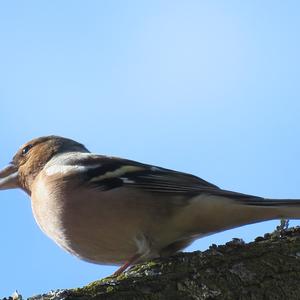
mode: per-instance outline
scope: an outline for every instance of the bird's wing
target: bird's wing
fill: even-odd
[[[202,179],[192,175],[155,166],[141,163],[135,161],[112,157],[93,155],[93,164],[99,167],[91,168],[87,168],[85,175],[89,183],[102,190],[111,190],[111,189],[123,186],[132,187],[151,192],[164,192],[168,193],[177,192],[194,192],[198,191],[202,188],[218,189],[218,187]],[[83,163],[89,164],[87,161]]]
[[[219,196],[227,197],[232,199],[246,201],[244,200],[263,199],[259,197],[223,190],[213,184],[193,175],[142,163],[125,159],[91,154],[89,157],[76,163],[76,165],[81,164],[89,165],[94,167],[87,168],[83,175],[84,180],[93,188],[103,191],[107,191],[121,187],[134,188],[146,192],[155,193],[195,195],[203,193]]]

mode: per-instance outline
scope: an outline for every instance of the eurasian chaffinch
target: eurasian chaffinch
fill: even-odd
[[[85,146],[73,140],[57,136],[48,136],[35,139],[27,143],[17,152],[9,166],[0,172],[0,189],[21,188],[30,196],[34,216],[42,231],[68,252],[93,263],[122,265],[115,274],[121,274],[129,265],[161,256],[168,256],[184,248],[196,239],[210,234],[251,223],[280,218],[300,218],[300,200],[273,200],[224,190],[196,176],[130,160],[90,153]]]

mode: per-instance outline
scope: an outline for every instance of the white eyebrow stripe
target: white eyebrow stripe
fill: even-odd
[[[80,173],[88,171],[88,170],[98,168],[102,166],[100,164],[96,165],[90,165],[86,166],[78,165],[65,165],[55,164],[45,168],[45,171],[46,175],[50,176],[58,174],[69,174]]]

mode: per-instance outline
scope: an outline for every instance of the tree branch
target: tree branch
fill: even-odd
[[[237,238],[223,246],[212,245],[206,252],[181,253],[172,257],[152,261],[132,267],[129,271],[116,278],[110,277],[90,284],[82,288],[55,292],[30,298],[32,300],[50,299],[61,300],[68,300],[72,299],[83,300],[91,299],[96,300],[126,300],[179,299],[271,299],[300,299],[300,227],[277,231],[258,238],[253,242],[246,244]]]

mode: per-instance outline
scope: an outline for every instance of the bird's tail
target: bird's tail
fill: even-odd
[[[243,201],[243,205],[261,208],[264,210],[269,210],[273,216],[274,219],[284,218],[289,219],[300,219],[300,199],[278,199],[258,198],[254,198],[252,199],[248,199],[245,201]]]
[[[300,219],[300,199],[270,199],[224,191],[221,191],[223,195],[219,196],[213,195],[203,197],[201,195],[195,198],[187,209],[180,214],[176,224],[182,224],[187,231],[195,231],[196,233],[209,234],[245,225],[269,220],[280,219]]]

